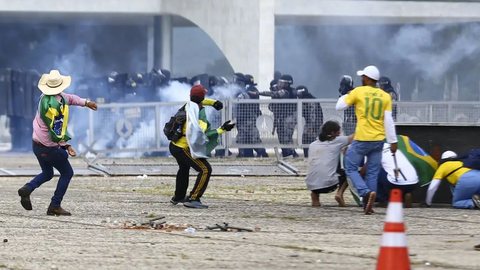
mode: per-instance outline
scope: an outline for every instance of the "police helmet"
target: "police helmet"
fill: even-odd
[[[346,94],[353,89],[353,80],[351,76],[347,75],[343,75],[341,81],[340,80],[339,92],[341,95],[345,95]]]
[[[288,89],[293,83],[293,79],[291,75],[285,74],[284,73],[279,79],[277,84],[279,89]]]
[[[395,92],[393,87],[391,83],[391,80],[387,77],[383,76],[379,78],[378,83],[379,88],[380,88],[386,92],[388,93]]]
[[[245,82],[247,85],[254,85],[252,86],[258,85],[254,82],[254,78],[253,76],[249,74],[245,74],[244,76]]]
[[[302,85],[296,87],[296,95],[298,98],[302,98],[306,96],[309,92],[307,87]]]

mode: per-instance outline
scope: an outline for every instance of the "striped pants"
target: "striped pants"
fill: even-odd
[[[191,167],[195,169],[198,173],[195,184],[191,192],[190,191],[189,199],[194,201],[196,200],[200,200],[206,189],[212,172],[212,169],[207,159],[195,159],[191,156],[189,148],[182,148],[170,143],[169,148],[170,152],[175,158],[179,166],[179,169],[176,176],[176,184],[175,191],[174,200],[182,200],[185,198],[189,183],[189,172]]]

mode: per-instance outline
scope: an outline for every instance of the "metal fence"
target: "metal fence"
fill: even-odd
[[[213,128],[219,127],[225,120],[230,119],[236,122],[236,128],[222,136],[221,141],[218,148],[261,148],[285,147],[298,148],[307,147],[318,135],[322,121],[333,120],[343,123],[344,119],[344,112],[335,110],[336,100],[271,100],[264,99],[260,100],[230,100],[225,102],[224,110],[218,112],[211,107],[207,107],[207,116]],[[76,139],[88,150],[99,153],[113,153],[120,155],[125,152],[146,153],[156,152],[160,153],[168,151],[169,142],[163,133],[163,126],[170,118],[184,103],[179,102],[173,103],[101,104],[96,112],[90,111],[77,112],[73,117],[88,118],[88,125],[74,127]],[[397,102],[397,124],[408,125],[480,125],[480,104],[471,102]],[[72,121],[73,124],[80,121]]]
[[[322,123],[328,120],[335,120],[342,124],[344,132],[349,133],[353,132],[355,125],[352,113],[345,111],[335,111],[336,100],[317,99],[313,100],[273,100],[269,99],[255,100],[242,100],[225,101],[224,110],[219,111],[207,106],[207,114],[213,128],[219,127],[225,120],[230,119],[236,121],[236,128],[222,136],[219,148],[272,148],[276,147],[291,148],[300,148],[305,147],[317,137]],[[163,126],[184,102],[175,103],[143,103],[101,104],[96,112],[79,108],[72,107],[71,121],[69,130],[75,138],[72,142],[77,145],[82,153],[89,151],[117,156],[145,155],[149,153],[157,155],[167,155],[169,142],[163,133]],[[476,102],[396,102],[397,110],[396,123],[400,125],[425,125],[480,126],[480,103]],[[0,151],[7,151],[11,146],[12,135],[8,127],[8,118],[0,116],[0,125],[4,127],[0,131]],[[322,110],[320,115],[319,106]]]
[[[480,103],[476,102],[439,102],[435,103],[429,102],[400,102],[398,104],[397,123],[409,125],[407,124],[452,125],[480,125]]]
[[[96,111],[88,111],[88,116],[84,115],[83,112],[79,112],[73,117],[88,117],[88,125],[81,125],[73,128],[77,132],[76,136],[83,150],[98,153],[115,153],[121,156],[121,153],[144,153],[163,152],[168,151],[169,142],[162,131],[165,124],[176,112],[184,103],[178,102],[172,102],[170,103],[123,103],[101,104]],[[207,114],[212,126],[219,126],[225,118],[225,112],[218,112],[210,107],[206,107]],[[223,137],[220,142],[220,147],[224,147]],[[85,122],[76,120],[73,124],[77,122]]]

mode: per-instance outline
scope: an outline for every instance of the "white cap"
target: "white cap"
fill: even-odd
[[[372,65],[366,67],[362,70],[357,71],[357,75],[360,76],[364,75],[374,80],[378,81],[380,77],[380,73],[377,67]]]
[[[446,151],[442,153],[441,158],[442,159],[452,158],[456,158],[457,156],[458,155],[454,152],[449,150],[450,151]]]

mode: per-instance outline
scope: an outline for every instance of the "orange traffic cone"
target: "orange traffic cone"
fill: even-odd
[[[377,270],[407,270],[411,269],[408,253],[405,231],[405,227],[403,221],[402,191],[398,189],[392,189],[390,196],[390,200],[388,205],[386,219],[384,225],[384,230],[382,238],[380,250],[377,263]]]

